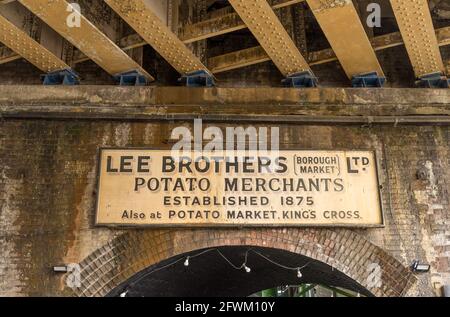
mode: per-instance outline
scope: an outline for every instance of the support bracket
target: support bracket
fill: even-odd
[[[437,73],[433,73],[425,75],[419,78],[419,79],[416,83],[417,87],[422,88],[450,88],[450,80],[440,72],[435,72]]]
[[[138,71],[136,70],[132,70],[134,71],[130,71],[118,74],[114,76],[115,81],[121,86],[146,86],[148,83],[147,77],[142,74]]]
[[[386,78],[384,77],[379,76],[377,72],[368,72],[370,73],[366,73],[353,76],[352,81],[352,87],[357,88],[379,88],[383,87],[386,81]]]
[[[304,71],[304,72],[295,73],[287,76],[286,78],[282,80],[282,84],[287,87],[296,88],[312,88],[317,87],[318,83],[318,80],[312,72],[308,71]]]
[[[199,71],[195,71],[188,73],[184,74],[178,81],[187,87],[211,87],[215,86],[215,80],[213,76],[208,71],[204,70],[197,70]]]
[[[63,69],[65,70],[53,71],[41,76],[41,77],[43,81],[43,85],[78,85],[79,83],[79,76],[76,72],[71,69]]]

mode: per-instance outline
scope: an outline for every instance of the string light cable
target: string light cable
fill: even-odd
[[[311,262],[309,262],[303,266],[301,267],[289,267],[276,262],[259,252],[252,249],[248,251],[250,251],[258,255],[266,260],[271,263],[275,265],[284,269],[293,271],[297,271],[297,277],[300,278],[303,276],[301,272],[303,269],[310,265]]]
[[[232,268],[236,270],[240,270],[244,269],[247,273],[251,273],[251,268],[247,265],[249,253],[251,252],[259,256],[274,265],[284,269],[297,272],[297,277],[302,278],[301,270],[309,266],[311,262],[309,262],[304,265],[300,267],[290,267],[279,263],[271,259],[260,252],[253,249],[248,249],[245,254],[244,261],[240,266],[236,265],[230,260],[217,248],[208,249],[193,255],[182,257],[167,264],[163,266],[148,272],[139,277],[139,278],[127,286],[127,288],[118,296],[122,297],[126,297],[129,291],[129,289],[136,285],[140,281],[150,275],[162,270],[173,266],[178,263],[182,262],[184,259],[184,266],[187,267],[190,265],[190,260],[211,252],[216,251]]]
[[[244,262],[241,266],[237,266],[235,265],[227,258],[223,254],[219,249],[215,249],[222,258],[235,269],[238,270],[240,270],[244,268],[249,274],[251,270],[247,265],[247,263],[248,255],[250,250],[247,250],[245,254],[245,257]]]

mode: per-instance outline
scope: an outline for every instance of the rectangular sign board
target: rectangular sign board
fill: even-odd
[[[102,149],[100,153],[99,177],[96,220],[97,225],[113,226],[200,227],[227,226],[245,227],[252,226],[317,226],[366,227],[383,226],[383,220],[375,154],[371,151],[329,151],[297,150],[280,151],[270,155],[263,155],[256,152],[235,153],[226,156],[205,152],[200,155],[192,153],[179,159],[172,157],[171,150],[135,149]]]

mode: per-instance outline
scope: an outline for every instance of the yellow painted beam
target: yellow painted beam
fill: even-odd
[[[15,52],[5,45],[4,45],[0,47],[0,65],[3,64],[11,62],[21,58],[22,57]]]
[[[208,61],[208,65],[211,71],[215,74],[235,69],[241,68],[246,66],[260,63],[270,61],[270,58],[261,46],[254,47],[225,54],[209,58]],[[396,32],[371,38],[371,44],[375,51],[381,51],[390,48],[404,45],[400,32]],[[324,50],[309,52],[307,58],[307,60],[310,66],[322,64],[337,61],[337,57],[332,49],[324,49]],[[444,27],[436,30],[436,34],[439,46],[443,46],[450,45],[450,27]],[[447,74],[450,74],[450,66],[447,69]]]
[[[383,71],[357,12],[356,8],[351,0],[339,1],[339,3],[319,0],[307,0],[307,2],[329,42],[344,70],[349,78],[351,78],[356,75],[375,71],[380,76],[384,76]]]
[[[158,17],[149,6],[145,4],[143,0],[105,0],[105,2],[125,20],[133,29],[179,72],[182,74],[200,70],[208,70],[202,63],[186,46]]]
[[[17,27],[0,14],[0,42],[34,65],[42,71],[46,73],[70,68],[68,65],[43,46],[33,39],[26,33]]]
[[[153,77],[149,74],[138,64],[134,61],[122,50],[103,33],[81,14],[80,15],[81,22],[80,27],[70,27],[67,23],[67,18],[70,13],[66,10],[71,6],[66,0],[20,0],[21,3],[57,32],[71,43],[111,75],[116,75],[125,72],[135,70],[146,76],[148,80],[153,80]]]
[[[230,13],[192,24],[188,24],[179,30],[179,38],[185,43],[190,43],[228,33],[247,28],[247,27],[237,13]],[[279,1],[269,0],[268,2],[275,11],[283,8],[303,2],[306,0],[277,0]]]
[[[282,74],[286,76],[295,73],[305,71],[310,71],[310,67],[281,23],[271,7],[266,0],[229,0],[230,3],[259,42],[267,54],[278,68]]]
[[[396,18],[410,59],[416,76],[419,78],[425,75],[438,72],[444,73],[445,69],[435,32],[430,11],[427,0],[390,0]]]

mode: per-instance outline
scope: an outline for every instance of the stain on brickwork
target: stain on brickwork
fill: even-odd
[[[10,178],[7,180],[5,166],[2,166],[0,185],[2,189],[0,201],[0,230],[1,234],[0,239],[0,248],[1,252],[0,263],[0,276],[2,277],[0,280],[0,294],[5,294],[6,289],[8,295],[13,296],[20,295],[22,290],[22,285],[27,283],[25,280],[21,280],[17,266],[18,259],[23,258],[19,261],[26,261],[26,255],[17,253],[14,242],[15,241],[14,237],[20,229],[16,223],[17,217],[19,212],[15,204],[17,198],[20,194],[21,182]]]

